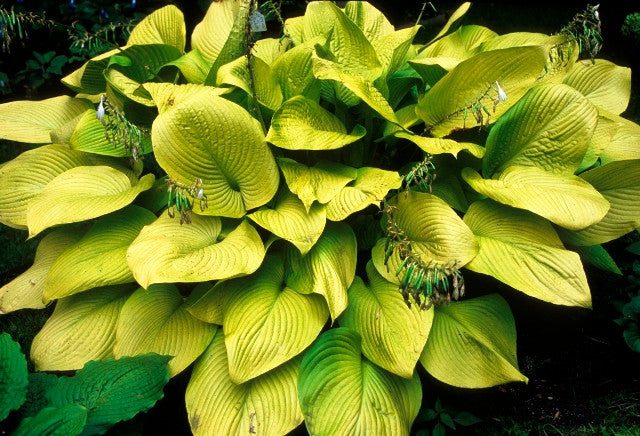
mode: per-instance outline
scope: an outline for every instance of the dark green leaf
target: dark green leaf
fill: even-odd
[[[47,397],[47,392],[53,388],[58,382],[58,378],[56,375],[40,372],[28,374],[28,388],[25,402],[20,409],[19,412],[23,417],[29,417],[34,416],[42,409],[48,406],[49,401]]]
[[[84,428],[87,420],[87,408],[76,404],[70,404],[57,408],[43,408],[36,416],[25,418],[13,434],[13,436],[75,436],[81,434]]]
[[[446,428],[441,423],[437,423],[434,427],[432,431],[432,436],[445,436],[446,434]]]
[[[27,365],[25,357],[21,351],[18,343],[12,340],[11,336],[7,332],[0,334],[0,421],[4,420],[12,410],[18,409],[24,402],[26,398],[27,386],[28,381],[27,376]]]
[[[456,428],[452,418],[451,417],[448,413],[443,413],[440,415],[440,419],[443,424],[452,429],[455,430]]]
[[[482,420],[476,416],[471,413],[467,412],[460,412],[454,417],[454,421],[459,424],[463,426],[469,426],[482,422]]]
[[[422,409],[416,419],[416,422],[426,422],[431,421],[437,418],[438,414],[435,410],[431,409]]]

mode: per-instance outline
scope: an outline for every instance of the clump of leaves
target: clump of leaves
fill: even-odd
[[[340,8],[330,2],[309,2],[304,16],[269,21],[283,27],[279,38],[263,37],[266,11],[251,0],[215,1],[191,35],[191,50],[186,53],[187,33],[182,13],[172,5],[158,10],[134,27],[124,46],[93,58],[61,81],[78,95],[0,105],[0,137],[39,145],[0,166],[0,222],[42,237],[33,266],[0,289],[0,311],[57,306],[33,342],[29,356],[39,371],[79,370],[89,361],[157,353],[168,356],[171,377],[194,365],[185,396],[190,425],[195,434],[250,432],[285,434],[303,422],[311,433],[408,434],[421,406],[422,388],[415,368],[418,363],[437,379],[455,386],[478,388],[527,379],[517,366],[515,322],[505,298],[464,277],[465,269],[484,274],[530,296],[558,305],[591,307],[591,297],[581,259],[609,268],[612,260],[601,245],[640,227],[640,156],[632,145],[640,136],[640,127],[620,116],[630,99],[630,70],[602,59],[580,60],[580,29],[550,36],[536,33],[498,34],[484,27],[458,25],[470,4],[463,4],[433,41],[415,43],[419,26],[397,29],[369,3],[353,1]],[[365,237],[373,222],[386,231],[374,242]],[[584,35],[592,39],[595,13],[591,10]]]
[[[457,430],[456,424],[465,427],[474,425],[483,421],[470,412],[458,411],[450,407],[444,407],[439,397],[432,408],[423,407],[418,415],[416,419],[416,425],[428,425],[433,427],[430,433],[427,429],[422,429],[416,432],[416,436],[442,436],[446,435],[446,429]]]

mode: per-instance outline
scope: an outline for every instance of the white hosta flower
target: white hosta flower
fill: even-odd
[[[497,101],[506,101],[507,99],[507,95],[505,91],[503,90],[498,81],[495,82],[496,85],[498,94]]]
[[[203,188],[200,188],[197,192],[196,197],[198,200],[202,200],[204,196],[204,193]]]
[[[99,105],[96,111],[96,118],[102,122],[104,124],[105,109],[104,108],[104,95],[101,95]]]

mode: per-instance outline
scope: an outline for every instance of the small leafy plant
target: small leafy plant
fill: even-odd
[[[133,29],[126,44],[94,58],[61,81],[77,94],[38,101],[18,101],[0,105],[0,138],[41,145],[0,166],[0,222],[37,236],[44,232],[32,268],[0,289],[0,311],[5,312],[57,303],[53,314],[33,341],[30,356],[39,371],[79,370],[89,361],[155,353],[168,356],[171,377],[193,365],[185,403],[193,434],[287,433],[303,422],[311,434],[408,434],[421,406],[422,387],[415,368],[418,362],[437,379],[457,387],[478,388],[528,379],[517,367],[515,322],[505,299],[465,275],[467,270],[483,274],[531,296],[557,305],[591,307],[591,297],[581,260],[604,266],[613,262],[601,245],[640,227],[640,181],[639,126],[621,117],[630,99],[630,70],[594,56],[601,41],[597,8],[590,7],[555,36],[523,32],[500,35],[482,26],[458,26],[470,4],[464,3],[435,38],[422,44],[414,40],[420,26],[398,29],[367,2],[350,2],[342,9],[330,2],[310,2],[303,16],[283,20],[279,38],[261,37],[265,19],[254,0],[215,1],[191,34],[189,51],[182,12],[171,5],[154,12]]]
[[[420,425],[425,423],[432,424],[432,428],[431,432],[425,429],[419,430],[416,436],[425,436],[429,435],[436,436],[442,436],[446,435],[446,429],[457,430],[456,424],[464,427],[471,426],[483,421],[469,412],[459,412],[451,408],[443,406],[442,402],[439,397],[435,403],[433,409],[424,407],[420,411],[416,419],[416,424]]]

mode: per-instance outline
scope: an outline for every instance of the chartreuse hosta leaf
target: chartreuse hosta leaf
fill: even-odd
[[[320,36],[296,46],[287,51],[274,61],[271,68],[273,74],[280,84],[282,90],[283,98],[287,100],[294,96],[303,94],[310,97],[316,89],[319,93],[319,81],[313,76],[312,60],[312,56],[315,52],[315,44],[323,44],[327,41],[325,37]]]
[[[169,380],[169,368],[167,363],[171,356],[160,356],[153,353],[134,357],[124,357],[117,360],[111,359],[104,361],[89,362],[72,377],[60,377],[59,382],[46,394],[52,407],[62,407],[69,404],[79,404],[87,409],[87,420],[84,434],[103,434],[117,422],[130,419],[138,413],[149,410],[163,395],[163,387]]]
[[[325,206],[318,204],[312,205],[308,211],[300,199],[286,189],[281,194],[273,209],[263,208],[247,216],[253,221],[277,236],[289,241],[297,247],[302,254],[306,254],[313,246],[323,232],[326,222]]]
[[[544,33],[522,32],[511,32],[503,35],[496,35],[483,41],[476,49],[477,52],[485,52],[500,49],[524,46],[541,45],[547,44],[552,37]]]
[[[626,110],[628,104],[630,99],[631,87],[631,69],[626,67],[620,67],[609,61],[602,59],[596,59],[594,64],[590,63],[576,62],[573,67],[565,78],[563,82],[579,91],[595,105],[600,108],[618,115]]]
[[[40,101],[15,101],[0,105],[0,139],[30,143],[51,143],[50,133],[56,130],[80,115],[86,110],[94,107],[89,100],[64,96],[60,96]]]
[[[293,150],[327,150],[339,148],[356,141],[366,135],[366,130],[358,124],[349,135],[345,126],[337,117],[314,101],[303,96],[299,95],[288,100],[274,113],[266,140],[278,147]]]
[[[449,139],[426,137],[403,131],[399,131],[394,134],[395,137],[407,139],[417,145],[426,152],[433,155],[437,154],[448,153],[457,156],[459,152],[463,150],[467,151],[477,158],[482,158],[486,150],[481,146],[473,143],[465,142],[459,142]]]
[[[483,160],[483,176],[488,177],[510,166],[535,166],[556,174],[571,175],[576,171],[583,159],[598,121],[598,111],[588,100],[577,91],[564,84],[548,84],[534,87],[503,115],[492,128],[486,143],[486,153]]]
[[[636,146],[640,140],[640,126],[635,123],[617,115],[601,111],[602,116],[599,120],[605,119],[607,123],[613,124],[613,130],[611,135],[609,141],[603,140],[602,149],[598,155],[603,165],[612,162],[620,160],[629,160],[640,159],[640,149]]]
[[[116,325],[121,308],[131,293],[132,287],[128,284],[94,289],[88,292],[67,297],[58,301],[54,312],[34,339],[31,348],[31,359],[34,363],[36,370],[43,371],[74,370],[82,368],[86,362],[111,357],[116,330]]]
[[[273,197],[278,187],[279,175],[276,163],[265,141],[263,132],[255,120],[244,108],[218,96],[216,91],[207,86],[172,108],[160,114],[153,123],[152,132],[154,154],[161,167],[176,181],[189,185],[193,184],[196,178],[202,179],[204,193],[208,198],[209,207],[202,214],[241,218],[247,210],[266,204]]]
[[[101,54],[94,57],[78,69],[61,79],[61,82],[75,92],[93,95],[105,92],[106,82],[103,73],[109,62],[110,57],[116,54],[122,54],[123,50],[117,48]]]
[[[591,298],[589,288],[579,255],[575,252],[566,250],[550,223],[544,219],[530,212],[504,206],[488,200],[473,202],[463,220],[474,233],[479,244],[478,254],[466,267],[471,270],[489,275],[533,297],[556,304],[591,308]]]
[[[469,58],[474,54],[474,50],[483,42],[493,38],[498,35],[486,27],[475,25],[467,25],[461,27],[448,35],[429,45],[417,55],[417,59],[436,58],[454,59],[463,60]]]
[[[114,146],[114,143],[106,139],[105,134],[105,128],[101,122],[97,119],[95,110],[87,110],[80,116],[77,124],[70,137],[69,142],[72,149],[78,150],[101,155],[113,156],[118,157],[131,156],[131,151],[121,146]],[[152,152],[151,141],[147,134],[141,137],[141,154],[147,154]]]
[[[265,250],[257,231],[247,221],[243,221],[221,239],[222,221],[216,217],[193,215],[191,225],[181,225],[179,219],[171,218],[166,212],[152,224],[144,227],[127,251],[127,261],[135,279],[145,290],[150,285],[156,283],[185,282],[198,282],[210,280],[219,280],[249,274],[255,271],[260,265],[264,256]]]
[[[612,139],[618,128],[618,124],[612,119],[609,117],[618,117],[613,114],[609,114],[605,115],[602,110],[599,110],[598,119],[597,123],[583,159],[576,172],[581,172],[591,167],[598,162],[603,151],[612,144]]]
[[[285,178],[289,190],[298,196],[303,203],[308,212],[315,201],[325,205],[338,194],[350,182],[356,179],[357,175],[357,171],[355,168],[336,163],[325,161],[319,161],[312,168],[288,158],[277,158],[278,164]]]
[[[14,159],[4,164],[0,169],[0,222],[11,227],[22,229],[27,229],[27,206],[42,190],[46,185],[59,175],[74,167],[90,165],[106,165],[115,161],[79,151],[71,150],[66,146],[57,144],[44,146],[26,151]]]
[[[11,434],[20,436],[41,435],[64,435],[73,436],[80,435],[84,430],[86,423],[88,410],[83,406],[76,404],[67,404],[59,408],[47,407],[40,410],[35,416],[26,418],[22,421],[16,430]]]
[[[0,360],[1,364],[0,379],[0,421],[4,420],[8,416],[10,412],[17,409],[24,403],[26,399],[28,379],[27,376],[27,363],[18,343],[12,340],[11,336],[7,333],[0,333]]]
[[[285,280],[286,285],[300,293],[314,293],[322,295],[326,299],[333,321],[347,308],[347,291],[354,280],[357,256],[357,247],[355,234],[349,225],[342,223],[329,223],[323,234],[311,250],[304,256],[292,248],[287,249]]]
[[[395,171],[388,171],[377,168],[368,167],[358,168],[356,179],[340,190],[340,192],[331,200],[327,204],[326,213],[329,220],[336,221],[340,221],[352,214],[365,208],[370,205],[380,203],[391,189],[398,189],[401,185],[402,179]]]
[[[271,66],[278,58],[288,51],[293,45],[289,38],[263,38],[256,41],[253,47],[252,53],[255,57],[259,58],[267,64]]]
[[[60,229],[47,234],[38,245],[33,265],[23,273],[10,282],[0,288],[0,314],[26,308],[37,309],[44,308],[43,295],[45,287],[45,278],[57,258],[69,247],[78,241],[82,235],[76,230]]]
[[[580,177],[557,175],[534,166],[510,166],[501,173],[494,175],[494,179],[484,179],[475,171],[470,168],[463,168],[462,177],[475,191],[501,203],[517,208],[531,211],[563,227],[574,230],[583,229],[600,221],[606,214],[609,209],[609,201],[591,185]]]
[[[606,164],[583,173],[580,176],[594,187],[610,204],[610,208],[603,219],[586,228],[576,231],[566,231],[561,229],[559,233],[562,239],[570,244],[577,246],[588,246],[601,244],[618,238],[640,227],[640,203],[636,200],[640,194],[640,160],[625,160]]]
[[[132,205],[122,210],[98,219],[88,232],[77,242],[67,248],[52,264],[47,274],[44,286],[43,299],[45,303],[96,287],[134,282],[134,278],[127,263],[126,253],[130,245],[138,235],[144,226],[151,224],[156,218],[154,214],[146,209]]]
[[[177,68],[189,84],[203,84],[208,74],[212,64],[203,58],[203,57],[197,49],[193,49],[179,58],[167,63],[162,66],[158,75],[162,77],[175,77],[176,72],[174,68]]]
[[[424,97],[418,101],[416,112],[430,130],[433,135],[439,137],[445,136],[454,130],[466,127],[470,128],[479,125],[471,112],[472,106],[478,102],[486,107],[490,114],[490,121],[499,118],[511,106],[520,99],[535,82],[543,71],[547,57],[547,50],[543,47],[533,46],[503,49],[479,54],[462,62],[435,84]],[[493,112],[493,106],[498,96],[496,80],[507,95],[506,101],[500,101]]]
[[[132,31],[127,41],[127,45],[162,44],[170,45],[176,48],[181,52],[184,52],[186,41],[186,30],[183,13],[176,6],[170,5],[162,8],[158,9],[143,19]]]
[[[464,266],[475,257],[478,251],[478,245],[470,229],[444,201],[432,194],[410,191],[407,196],[402,192],[392,199],[389,204],[398,207],[392,214],[399,228],[403,230],[410,241],[413,252],[420,255],[421,259],[428,264],[450,265],[456,262],[458,267]],[[378,272],[386,279],[397,284],[399,280],[395,273],[401,262],[396,249],[390,258],[388,267],[384,265],[385,254],[384,249],[385,240],[381,239],[374,247],[372,253],[372,260]]]
[[[361,339],[359,334],[347,328],[336,328],[323,333],[310,349],[306,352],[301,364],[298,385],[298,394],[306,426],[310,434],[334,435],[341,434],[363,435],[370,434],[408,435],[412,424],[420,408],[422,393],[420,381],[416,373],[409,379],[402,378],[375,365],[361,356]]]
[[[217,304],[212,300],[221,299],[223,306],[223,327],[229,362],[229,376],[234,383],[243,383],[267,372],[296,356],[312,343],[323,327],[328,317],[328,308],[320,295],[304,295],[290,288],[285,282],[285,272],[283,260],[276,256],[267,256],[259,270],[251,276],[220,282],[208,292],[214,295],[203,297],[208,304]],[[305,322],[297,322],[302,318]]]
[[[330,33],[329,50],[335,57],[338,69],[350,72],[358,77],[371,82],[378,78],[382,72],[382,67],[377,58],[375,50],[361,29],[341,9],[331,2],[310,2],[307,7],[304,19],[304,35],[305,41],[320,36],[327,37]]]
[[[70,169],[59,175],[46,185],[34,199],[29,202],[27,214],[27,223],[31,237],[52,226],[82,221],[101,216],[120,209],[131,203],[139,193],[148,189],[153,185],[155,179],[153,174],[146,174],[139,179],[131,172],[126,173],[109,166],[81,166]]]
[[[297,381],[301,358],[297,357],[262,375],[240,384],[234,383],[229,374],[229,365],[223,332],[219,329],[207,349],[195,364],[187,389],[185,398],[189,421],[193,435],[219,435],[224,436],[233,434],[282,435],[288,433],[301,423],[303,419],[297,396]]]
[[[215,95],[224,95],[230,89],[206,87],[201,84],[193,84],[191,83],[178,85],[170,83],[158,83],[150,82],[143,85],[145,89],[149,92],[157,107],[160,114],[171,110],[178,106],[183,102],[203,91],[208,92],[215,93]]]
[[[399,123],[389,103],[382,93],[376,87],[373,82],[346,69],[335,62],[313,55],[312,60],[314,76],[318,79],[334,81],[347,89],[356,96],[362,100],[386,120],[396,123]]]
[[[197,49],[206,60],[211,63],[215,61],[226,42],[237,16],[240,5],[244,0],[231,0],[220,2],[212,2],[208,9],[204,18],[193,30],[191,41],[191,45],[193,49]]]
[[[117,324],[115,344],[113,350],[114,357],[133,356],[149,353],[174,356],[169,362],[171,376],[178,374],[194,361],[205,349],[210,342],[216,331],[216,326],[202,322],[194,317],[186,310],[184,300],[174,284],[160,284],[152,286],[147,290],[140,288],[130,296],[122,308]]]
[[[366,268],[369,282],[367,285],[357,276],[349,290],[349,305],[339,319],[339,325],[358,332],[362,338],[362,352],[370,361],[391,372],[405,378],[411,378],[420,355],[426,343],[433,318],[433,310],[422,311],[416,304],[409,309],[403,299],[397,285],[386,280],[377,272],[372,262],[369,262]]]
[[[344,12],[347,17],[361,29],[363,34],[372,44],[395,31],[394,27],[381,12],[369,3],[364,1],[348,1],[344,8]]]
[[[406,58],[412,42],[420,27],[414,26],[412,27],[396,31],[386,35],[373,43],[378,58],[382,66],[382,77],[386,80],[404,64]]]
[[[467,388],[483,388],[514,381],[528,381],[527,377],[519,372],[516,353],[516,337],[515,322],[508,305],[504,299],[496,293],[460,302],[454,302],[449,305],[436,307],[431,332],[419,361],[432,376],[450,385]]]
[[[430,42],[431,43],[445,35],[460,22],[461,18],[466,14],[471,5],[471,2],[464,2],[451,14],[447,22],[440,31]]]
[[[258,101],[263,105],[269,109],[274,110],[278,109],[282,103],[282,92],[278,80],[274,75],[269,65],[261,59],[256,57],[252,57],[251,64],[253,73],[253,77],[250,76],[247,64],[247,56],[242,56],[220,67],[217,71],[217,77],[216,82],[218,86],[229,85],[242,89],[253,97],[254,90]]]

